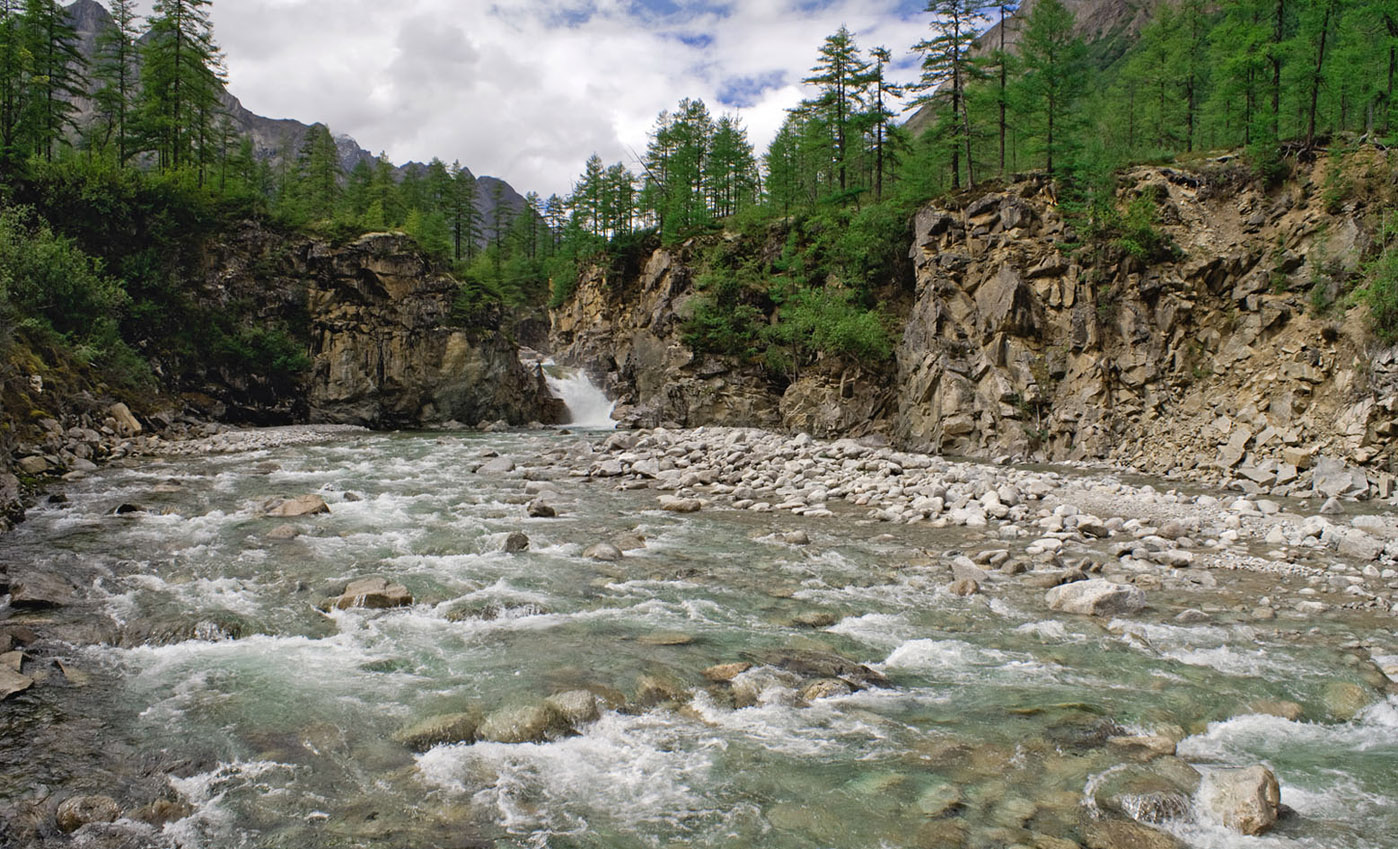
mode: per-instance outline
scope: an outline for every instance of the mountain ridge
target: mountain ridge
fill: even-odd
[[[222,107],[236,129],[238,136],[252,139],[255,157],[260,161],[278,163],[294,157],[307,133],[316,122],[309,124],[294,118],[272,118],[255,114],[224,86],[221,97]],[[64,9],[78,36],[78,49],[89,62],[96,57],[99,34],[115,25],[106,7],[97,0],[75,0]],[[491,176],[478,176],[466,168],[476,179],[478,187],[476,206],[483,224],[481,240],[486,240],[495,207],[495,185],[501,186],[502,201],[517,214],[526,207],[526,201],[519,191],[503,179]],[[374,163],[380,158],[363,147],[350,135],[336,132],[331,128],[340,156],[342,170],[346,176],[360,163]],[[396,178],[400,180],[411,171],[423,171],[427,166],[416,161],[394,166]],[[80,112],[91,106],[79,103]]]

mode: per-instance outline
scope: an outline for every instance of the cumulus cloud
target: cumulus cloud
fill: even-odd
[[[786,111],[807,94],[801,87],[823,39],[844,23],[864,48],[885,44],[899,57],[927,31],[923,0],[393,0],[222,0],[212,5],[217,37],[226,54],[231,91],[258,114],[321,122],[396,160],[457,159],[477,173],[502,177],[522,191],[567,192],[589,154],[634,165],[633,154],[642,152],[657,113],[686,97],[702,97],[714,113],[738,113],[760,151],[777,131]],[[912,61],[906,60],[902,74],[912,76]]]

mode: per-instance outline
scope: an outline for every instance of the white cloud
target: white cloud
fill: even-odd
[[[740,113],[761,153],[788,109],[801,99],[800,81],[814,62],[822,39],[845,23],[865,48],[885,44],[898,56],[924,35],[926,17],[911,0],[464,0],[218,0],[212,7],[217,39],[226,53],[231,90],[254,113],[324,123],[397,160],[457,159],[477,173],[502,177],[522,191],[566,192],[590,153],[631,163],[632,151],[642,152],[657,113],[685,97],[702,97],[715,114],[731,110],[719,102],[736,80],[760,80],[768,86],[748,93]]]

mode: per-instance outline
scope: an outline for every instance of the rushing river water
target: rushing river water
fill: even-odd
[[[1183,625],[1151,612],[1115,623],[1046,613],[1040,590],[963,598],[947,593],[941,555],[977,544],[968,530],[880,526],[852,510],[827,520],[716,510],[682,516],[656,511],[654,496],[568,475],[560,464],[524,469],[527,458],[559,459],[597,437],[544,433],[455,436],[365,434],[307,447],[168,461],[105,471],[70,486],[68,504],[39,509],[6,544],[11,562],[80,563],[95,574],[98,609],[117,624],[106,645],[68,648],[66,663],[86,671],[87,687],[50,688],[7,717],[5,799],[61,778],[113,796],[156,775],[189,805],[156,836],[177,847],[775,847],[1034,846],[1045,834],[1079,839],[1097,804],[1090,793],[1132,762],[1105,737],[1179,728],[1181,755],[1200,766],[1270,764],[1294,814],[1263,838],[1240,837],[1187,810],[1162,826],[1193,847],[1387,849],[1398,845],[1398,704],[1378,701],[1348,723],[1318,717],[1327,685],[1361,680],[1344,661],[1345,625],[1291,621],[1269,629],[1238,621],[1223,607],[1204,624]],[[527,703],[584,687],[611,706],[576,734],[546,743],[441,745],[417,755],[392,740],[394,732],[425,716]],[[797,650],[837,653],[883,673],[892,685],[804,703],[795,676],[761,663],[739,680],[746,700],[704,680],[705,668]],[[381,575],[408,586],[417,602],[402,610],[321,612],[317,605],[363,575]],[[268,498],[320,493],[333,512],[295,521],[302,535],[286,542],[267,538],[284,521],[259,515]],[[27,723],[62,716],[82,726],[91,754],[64,750],[65,766],[34,752],[36,734]],[[634,534],[646,543],[613,564],[583,557],[586,545]],[[1250,714],[1249,704],[1294,700],[1316,722]],[[524,505],[539,489],[554,488],[560,518],[527,519]],[[469,471],[492,451],[521,460],[520,471],[496,476]],[[657,682],[684,697],[651,708],[637,694]],[[529,551],[505,554],[502,542],[514,530],[530,536]],[[812,544],[791,545],[779,535],[801,529]],[[112,516],[120,503],[140,504],[146,512]],[[30,756],[13,753],[27,734]]]

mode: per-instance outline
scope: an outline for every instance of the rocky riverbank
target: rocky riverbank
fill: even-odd
[[[1205,819],[1242,834],[1289,827],[1286,776],[1255,762],[1224,762],[1197,741],[1214,724],[1252,713],[1326,726],[1355,721],[1398,693],[1398,643],[1393,640],[1398,522],[1364,502],[1313,492],[1306,498],[1278,499],[1144,479],[1078,464],[1051,468],[975,463],[895,450],[875,439],[826,441],[748,429],[651,430],[601,435],[500,434],[499,438],[446,432],[431,438],[373,437],[358,429],[315,427],[212,433],[178,443],[138,436],[123,452],[135,489],[110,495],[150,507],[117,517],[89,511],[72,526],[125,534],[192,518],[203,530],[175,547],[187,558],[209,545],[228,570],[246,555],[254,571],[234,580],[223,568],[191,582],[195,599],[232,597],[273,562],[330,556],[334,578],[276,577],[275,605],[313,611],[291,634],[299,651],[338,626],[342,637],[421,625],[434,643],[502,625],[508,643],[535,629],[570,628],[560,602],[486,576],[458,587],[463,564],[546,563],[580,572],[585,595],[607,595],[606,611],[640,587],[714,585],[758,596],[770,625],[725,613],[717,619],[784,634],[778,647],[721,649],[708,626],[681,620],[622,639],[619,655],[644,657],[644,673],[622,681],[563,665],[527,697],[469,685],[474,695],[398,706],[368,758],[390,772],[417,764],[430,777],[474,743],[513,759],[636,716],[730,731],[754,721],[734,718],[780,708],[815,717],[848,699],[904,697],[911,677],[894,652],[862,656],[840,640],[888,614],[876,586],[898,587],[957,623],[952,631],[984,628],[977,611],[1053,632],[1064,623],[1089,641],[1125,642],[1157,660],[1169,653],[1154,644],[1200,627],[1218,635],[1222,650],[1286,643],[1334,653],[1341,660],[1313,694],[1213,704],[1165,700],[1147,721],[1129,720],[1049,697],[996,704],[1008,724],[1046,717],[1054,745],[1033,738],[1012,745],[934,738],[903,754],[910,769],[962,777],[907,802],[925,820],[918,845],[971,846],[992,838],[1057,849],[1181,846],[1166,827],[1200,806]],[[28,568],[8,574],[9,604],[0,623],[11,703],[82,684],[91,672],[71,649],[81,642],[142,646],[259,643],[278,634],[261,616],[191,613],[145,622],[123,601],[121,625],[88,622],[125,592],[182,592],[191,575],[145,576],[146,568],[106,556],[45,571]],[[69,828],[93,846],[149,845],[108,822],[119,814],[158,824],[188,817],[200,801],[183,779],[166,787],[160,765],[129,793],[83,781],[85,795],[65,790],[22,805],[12,831],[66,847]],[[402,489],[439,489],[449,480],[469,495],[447,505],[443,535],[423,547],[454,564],[430,580],[419,571],[427,556],[372,536],[369,514],[402,512],[412,527],[433,520],[400,502]],[[725,516],[724,527],[750,528],[751,544],[809,566],[776,566],[765,554],[733,574],[652,533],[656,527],[675,535]],[[231,504],[214,492],[237,475],[220,455],[374,438],[377,453],[295,466],[294,454],[258,464]],[[980,787],[1023,750],[1036,765],[1033,781],[1011,792]],[[840,546],[878,553],[867,574],[811,572]],[[764,814],[776,828],[810,834],[820,819],[777,804]],[[489,517],[491,532],[461,554],[461,510]],[[599,521],[595,505],[610,497],[633,507],[621,529]],[[401,661],[378,645],[359,665],[393,676]],[[217,464],[180,482],[139,468],[177,470],[202,456]],[[256,746],[299,748],[256,730]],[[380,467],[352,485],[344,470]],[[355,539],[376,540],[364,551],[393,552],[360,558]],[[225,481],[201,496],[201,476]],[[69,748],[91,736],[73,728]]]

